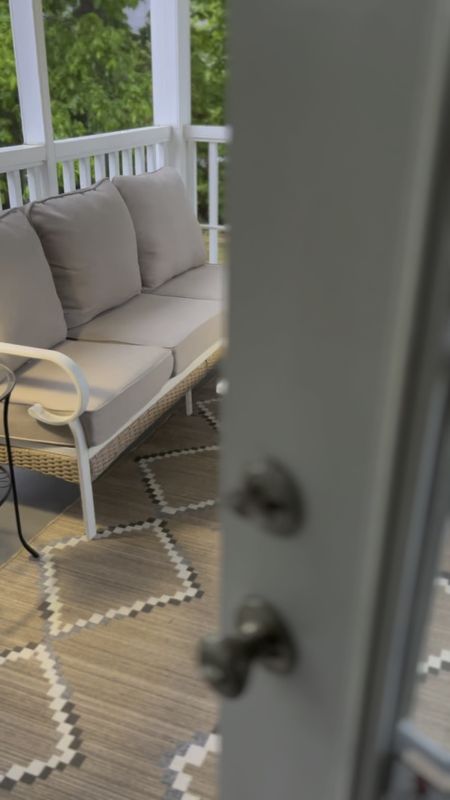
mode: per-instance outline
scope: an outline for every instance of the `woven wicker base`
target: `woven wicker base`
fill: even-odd
[[[148,428],[169,410],[190,389],[206,376],[223,355],[223,347],[219,349],[206,359],[164,396],[151,408],[146,411],[95,455],[91,460],[91,473],[93,481],[106,470],[118,457],[122,453],[142,436]],[[13,450],[14,463],[16,467],[35,471],[78,484],[79,478],[77,460],[72,456],[66,457],[62,454],[56,454],[48,451],[16,446]],[[6,447],[0,444],[0,463],[7,461]]]
[[[77,462],[74,458],[64,457],[63,455],[55,454],[28,448],[14,447],[13,452],[14,463],[16,467],[30,470],[62,479],[69,482],[79,483]],[[4,445],[0,445],[0,462],[6,463],[6,449]]]

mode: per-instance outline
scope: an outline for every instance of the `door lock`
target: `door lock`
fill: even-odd
[[[206,636],[200,643],[200,664],[204,678],[218,693],[227,698],[235,698],[242,694],[247,684],[251,666],[255,662],[259,662],[271,671],[283,674],[289,673],[293,669],[296,659],[294,646],[286,627],[273,607],[258,597],[249,597],[238,611],[237,620],[237,630],[234,635],[222,638],[215,635]]]
[[[241,485],[229,495],[228,501],[233,510],[241,516],[253,519],[262,527],[273,534],[288,535],[294,533],[299,527],[301,520],[301,500],[296,481],[284,467],[271,458],[255,462],[248,467],[241,481]]]

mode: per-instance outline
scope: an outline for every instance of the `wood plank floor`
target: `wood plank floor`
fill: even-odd
[[[412,712],[415,721],[420,731],[450,752],[450,522],[445,531],[437,576],[435,582],[423,646]]]
[[[219,744],[217,702],[200,678],[196,661],[196,644],[202,635],[217,628],[220,552],[220,536],[217,515],[218,409],[212,380],[195,392],[196,414],[188,419],[180,405],[171,417],[134,451],[126,454],[94,485],[100,537],[92,542],[85,541],[78,500],[33,540],[42,557],[38,564],[21,552],[0,570],[0,793],[31,800],[143,800],[172,800],[182,797],[187,788],[203,800],[215,800]]]
[[[16,477],[20,506],[21,523],[24,535],[27,539],[31,539],[47,525],[70,504],[75,501],[79,494],[78,486],[47,476],[25,470],[16,470]],[[12,500],[8,499],[0,509],[0,564],[4,563],[21,549],[17,534],[16,524]]]

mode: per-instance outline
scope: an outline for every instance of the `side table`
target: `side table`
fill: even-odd
[[[5,366],[0,364],[0,404],[3,404],[3,423],[5,444],[7,452],[8,464],[8,470],[0,464],[0,507],[4,503],[12,492],[16,523],[18,536],[23,547],[35,558],[39,558],[39,554],[27,543],[23,536],[20,515],[17,490],[15,478],[13,458],[9,431],[8,414],[11,394],[15,385],[15,376],[13,372]]]

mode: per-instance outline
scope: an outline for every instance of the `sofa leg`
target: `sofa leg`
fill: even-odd
[[[193,413],[193,402],[192,389],[191,389],[186,392],[185,398],[186,410],[186,415],[190,417]]]
[[[96,535],[97,531],[93,491],[88,450],[83,430],[80,421],[76,420],[70,424],[74,438],[77,454],[79,474],[79,480],[82,508],[85,531],[88,540],[92,540]]]

